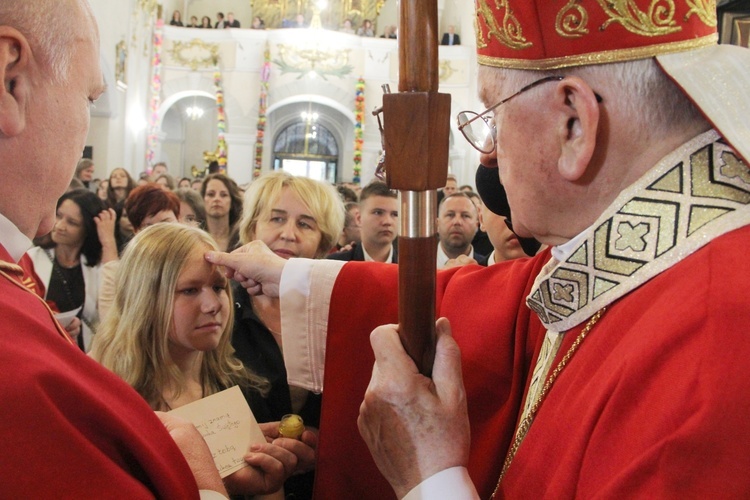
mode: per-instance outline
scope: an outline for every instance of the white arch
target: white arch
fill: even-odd
[[[205,91],[197,90],[192,90],[188,91],[182,91],[174,93],[165,99],[161,104],[158,111],[157,129],[161,130],[163,120],[168,110],[177,102],[184,98],[195,97],[206,97],[215,101],[216,97],[215,95]]]

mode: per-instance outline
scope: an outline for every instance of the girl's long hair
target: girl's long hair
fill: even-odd
[[[116,279],[117,287],[112,308],[99,327],[90,355],[127,382],[156,410],[169,409],[162,396],[167,388],[174,391],[177,398],[185,384],[184,377],[170,356],[168,336],[173,327],[174,297],[178,278],[187,260],[197,250],[218,250],[215,241],[203,230],[172,223],[164,223],[149,227],[139,232],[128,245],[119,266]],[[217,348],[204,353],[201,371],[204,396],[235,385],[253,388],[264,394],[269,386],[267,380],[250,372],[234,355],[234,350],[230,343],[233,325],[233,313],[231,287],[228,281],[224,289],[229,296],[229,317]]]

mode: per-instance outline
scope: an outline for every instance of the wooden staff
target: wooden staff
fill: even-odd
[[[399,241],[399,329],[403,345],[422,373],[429,375],[433,364],[435,344],[435,297],[437,242],[435,223],[437,215],[437,190],[445,185],[447,176],[450,123],[450,95],[438,93],[438,53],[437,0],[400,0],[400,27],[398,36],[399,56],[399,93],[384,94],[383,109],[387,180],[389,187],[401,191],[401,230]]]

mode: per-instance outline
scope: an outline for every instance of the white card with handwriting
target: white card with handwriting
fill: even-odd
[[[243,458],[251,444],[266,443],[265,438],[238,385],[231,388],[178,408],[170,412],[193,423],[204,438],[213,456],[217,468],[222,478],[226,477],[247,465]]]

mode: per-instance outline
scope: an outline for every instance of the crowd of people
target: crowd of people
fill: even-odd
[[[694,5],[678,7],[673,20],[682,29],[623,37],[624,27],[607,21],[588,38],[545,44],[542,52],[521,53],[491,37],[478,49],[484,113],[460,113],[459,129],[481,154],[482,169],[496,169],[511,210],[501,215],[479,184],[484,200],[449,176],[436,210],[438,266],[436,348],[431,378],[423,376],[402,346],[397,312],[399,197],[383,183],[331,185],[281,172],[265,173],[244,190],[223,173],[175,182],[164,163],[136,180],[118,167],[97,184],[93,160],[79,160],[89,121],[89,104],[104,93],[96,21],[86,0],[0,1],[0,153],[5,181],[0,186],[0,307],[5,315],[0,342],[4,412],[1,496],[10,498],[103,497],[213,498],[286,492],[296,498],[323,498],[401,498],[744,497],[750,494],[747,362],[750,346],[744,327],[750,311],[742,291],[750,267],[743,255],[750,236],[749,128],[750,51],[715,45],[715,24]],[[237,385],[257,417],[267,441],[246,450],[246,466],[221,480],[207,445],[193,425],[167,412]],[[501,20],[512,14],[534,45],[559,19],[558,13],[529,1],[509,10],[489,5],[477,19],[479,34],[496,33]],[[291,412],[304,416],[306,428],[298,440],[280,435],[279,419]],[[518,260],[518,234],[548,245],[532,258]],[[647,8],[651,1],[633,0],[629,9]],[[580,1],[578,7],[593,10],[601,3]],[[477,251],[489,241],[492,254]]]
[[[183,21],[181,11],[175,9],[169,22],[170,26],[210,29],[240,28],[241,24],[233,12],[228,12],[225,17],[224,12],[217,12],[215,23],[210,16],[202,16],[200,22],[197,15],[190,16],[189,22]],[[338,31],[343,33],[354,34],[364,37],[376,37],[375,27],[373,21],[369,19],[363,19],[358,27],[352,18],[345,18]],[[282,19],[279,28],[307,28],[309,24],[303,14],[298,14],[293,17]],[[441,39],[441,45],[460,45],[459,35],[455,33],[455,28],[451,25]],[[386,25],[379,38],[397,39],[397,25]],[[250,25],[250,29],[266,29],[266,22],[259,16],[254,16]]]
[[[169,22],[170,26],[210,29],[217,29],[240,28],[240,21],[236,19],[233,12],[228,12],[225,18],[224,12],[218,12],[216,15],[216,21],[214,24],[210,16],[202,16],[200,23],[198,21],[198,17],[194,15],[191,16],[189,22],[184,23],[182,19],[182,15],[179,10],[175,10]]]

